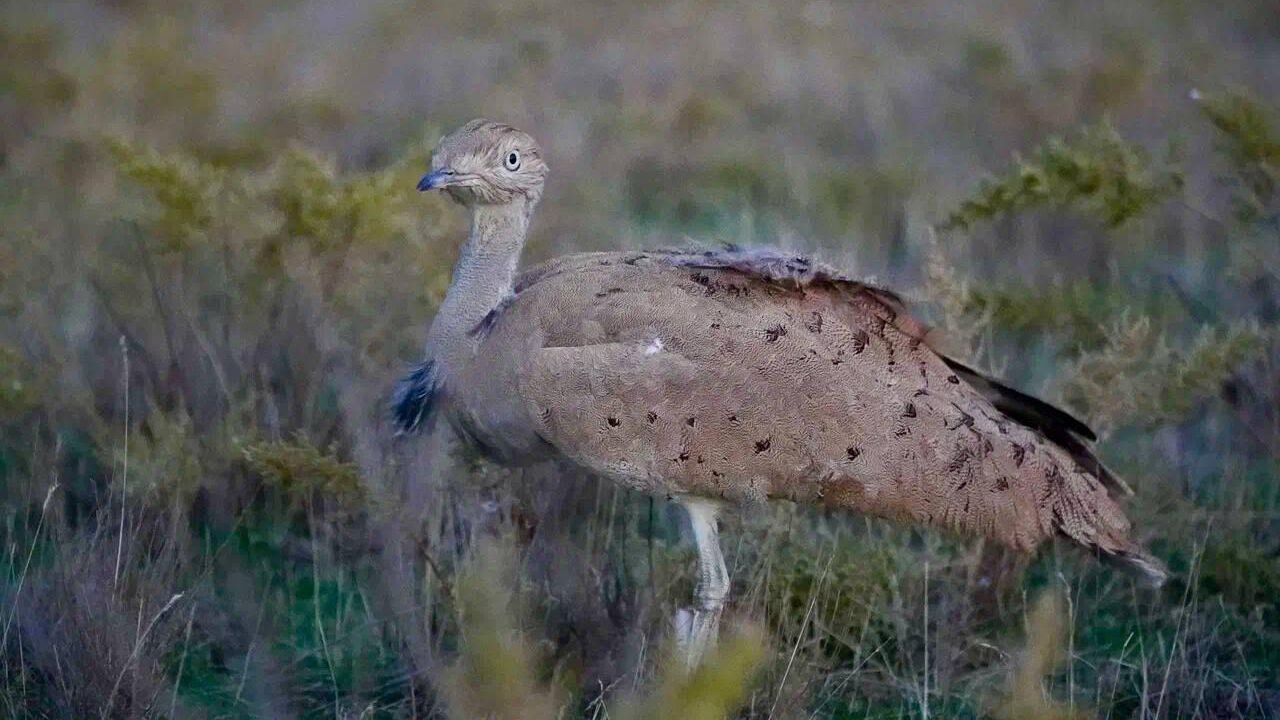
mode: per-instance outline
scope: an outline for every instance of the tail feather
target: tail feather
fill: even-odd
[[[1057,472],[1050,476],[1050,494],[1046,497],[1052,525],[1058,533],[1084,547],[1096,552],[1103,561],[1133,576],[1142,584],[1153,588],[1158,587],[1166,581],[1168,573],[1163,564],[1147,552],[1133,537],[1133,526],[1116,500],[1096,482],[1096,477],[1082,468],[1070,473],[1064,474]]]

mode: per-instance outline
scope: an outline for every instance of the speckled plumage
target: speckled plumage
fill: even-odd
[[[1090,462],[1098,463],[1069,428],[1052,429],[1076,439],[1077,454],[997,409],[971,382],[975,372],[960,373],[930,346],[928,328],[913,318],[896,295],[799,258],[729,250],[714,252],[597,253],[566,256],[524,273],[517,282],[518,293],[484,335],[473,365],[459,375],[455,403],[496,445],[515,438],[503,456],[510,462],[554,452],[634,489],[671,495],[690,494],[752,504],[778,498],[831,505],[987,537],[1026,551],[1056,533],[1108,554],[1150,562],[1130,538],[1130,525]],[[483,388],[482,378],[501,377],[511,400],[505,403]],[[1071,427],[1088,428],[1054,409]]]
[[[476,120],[442,141],[420,189],[443,189],[472,212],[472,229],[427,340],[427,374],[402,386],[401,399],[417,399],[430,379],[430,401],[460,435],[502,463],[519,464],[561,457],[633,489],[676,497],[688,507],[700,553],[699,611],[685,637],[693,646],[712,635],[728,587],[715,533],[715,510],[724,503],[757,504],[776,498],[825,505],[982,536],[1026,552],[1058,534],[1114,560],[1155,585],[1166,573],[1133,539],[1129,522],[1113,497],[1129,491],[1087,448],[1094,433],[1072,416],[938,353],[926,328],[895,293],[801,258],[765,250],[614,252],[569,255],[516,275],[516,264],[547,170],[531,137],[504,125]],[[422,406],[405,401],[396,406],[402,428],[421,422]],[[532,162],[512,163],[514,151]]]

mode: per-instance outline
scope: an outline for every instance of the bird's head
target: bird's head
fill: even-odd
[[[433,153],[430,170],[421,178],[417,186],[420,191],[440,189],[446,192],[456,201],[467,206],[505,204],[524,198],[532,205],[540,198],[548,168],[543,161],[540,148],[531,136],[511,126],[478,118],[441,139]]]

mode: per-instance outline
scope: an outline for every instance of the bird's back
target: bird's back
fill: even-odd
[[[465,422],[482,442],[511,444],[510,456],[554,451],[619,482],[647,491],[753,501],[777,498],[842,506],[874,515],[915,521],[985,536],[1024,550],[1057,533],[1121,559],[1148,562],[1129,536],[1129,523],[1107,490],[1114,482],[1076,435],[1084,426],[1062,412],[990,381],[932,350],[925,326],[911,317],[895,295],[795,257],[727,251],[600,253],[566,256],[523,274],[514,300],[475,331],[483,336],[477,360],[462,380]]]

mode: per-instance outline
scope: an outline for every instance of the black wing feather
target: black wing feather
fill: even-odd
[[[959,362],[943,357],[944,361],[955,373],[989,400],[996,409],[1014,421],[1041,432],[1046,438],[1063,448],[1087,471],[1095,475],[1108,487],[1121,494],[1130,495],[1133,491],[1122,479],[1112,473],[1093,453],[1084,441],[1097,441],[1097,435],[1086,424],[1068,413],[1048,403],[1014,389]]]
[[[991,400],[996,407],[1010,417],[1026,425],[1046,431],[1057,428],[1067,431],[1091,441],[1097,441],[1096,433],[1083,422],[1066,412],[1048,403],[1021,392],[952,359],[943,358],[950,368]]]
[[[397,384],[392,394],[390,406],[393,421],[399,434],[410,434],[421,428],[431,416],[438,387],[438,381],[434,361],[426,360],[411,369]]]

